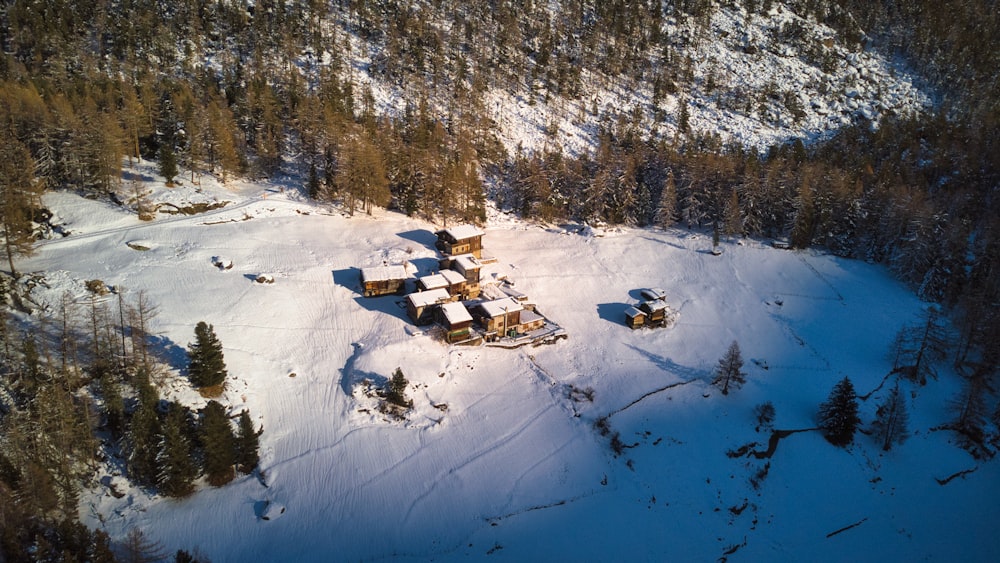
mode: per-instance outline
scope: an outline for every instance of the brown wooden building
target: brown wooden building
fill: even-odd
[[[436,243],[437,249],[447,256],[455,256],[463,254],[471,254],[477,258],[482,258],[482,237],[484,233],[474,226],[470,225],[462,225],[445,229],[436,232],[438,239]]]
[[[425,325],[434,321],[434,311],[439,305],[450,302],[452,299],[446,290],[440,288],[427,291],[423,291],[409,294],[406,299],[407,313],[411,320],[418,325]]]
[[[402,294],[405,290],[405,283],[409,276],[404,266],[400,265],[385,265],[372,267],[362,268],[360,279],[362,287],[362,292],[365,297],[369,297],[393,294]]]
[[[466,340],[470,337],[473,318],[464,305],[458,302],[451,302],[440,305],[437,310],[439,321],[446,331],[446,340],[450,343]]]
[[[480,303],[473,311],[473,315],[486,332],[494,332],[501,335],[511,330],[516,330],[520,324],[520,315],[523,308],[519,302],[509,298]]]

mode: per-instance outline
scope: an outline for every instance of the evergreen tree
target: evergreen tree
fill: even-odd
[[[224,381],[227,375],[223,354],[222,346],[214,331],[214,327],[202,321],[197,324],[195,330],[195,336],[196,340],[193,344],[189,344],[189,378],[195,387],[203,388],[221,385]]]
[[[138,396],[138,406],[131,417],[126,435],[127,462],[130,475],[134,481],[149,485],[155,484],[157,479],[157,463],[161,426],[157,411],[159,400],[158,392],[149,382],[148,375],[143,369],[137,373],[135,384]]]
[[[125,421],[124,402],[118,384],[110,373],[105,373],[99,380],[100,391],[103,399],[104,411],[106,418],[107,427],[115,437],[119,437],[124,429],[125,425]]]
[[[898,383],[881,404],[877,407],[875,419],[872,424],[872,433],[881,443],[884,451],[890,450],[893,444],[902,444],[909,435],[908,430],[908,414],[905,403],[905,398],[901,394]]]
[[[857,396],[853,385],[849,378],[845,377],[834,386],[827,400],[820,404],[818,415],[820,428],[827,440],[837,446],[844,447],[851,443],[856,429],[859,423]]]
[[[163,143],[160,147],[159,152],[160,166],[160,173],[166,180],[168,186],[173,186],[173,180],[178,174],[176,155],[172,146],[167,143]]]
[[[390,402],[399,406],[406,407],[412,406],[412,401],[407,399],[405,392],[408,382],[400,368],[398,366],[388,384],[388,389],[386,395],[386,399]]]
[[[259,464],[259,438],[260,432],[255,430],[250,416],[247,410],[243,410],[240,415],[238,421],[236,440],[236,462],[237,468],[241,473],[248,474]]]
[[[234,477],[234,466],[236,459],[235,440],[230,422],[222,405],[214,400],[208,402],[203,412],[199,433],[204,455],[204,471],[210,484],[214,486],[221,486],[231,481]]]
[[[712,383],[719,387],[724,395],[728,394],[730,387],[738,388],[745,383],[747,374],[742,370],[743,366],[743,362],[740,349],[737,342],[733,341],[724,356],[720,359],[717,367],[715,371],[715,378]]]
[[[159,468],[157,483],[164,494],[173,497],[183,497],[193,492],[193,482],[197,475],[197,469],[192,458],[192,450],[191,445],[185,433],[187,409],[178,403],[171,403],[168,409],[167,415],[163,425],[163,431],[159,446],[159,452],[156,460]]]

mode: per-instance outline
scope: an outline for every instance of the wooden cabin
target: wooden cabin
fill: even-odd
[[[511,330],[516,330],[520,324],[520,316],[523,308],[519,302],[509,298],[484,302],[477,305],[473,312],[473,315],[486,332],[494,332],[500,335],[506,334]]]
[[[626,324],[629,328],[634,329],[643,327],[645,325],[646,317],[646,313],[643,311],[635,307],[629,307],[625,312],[626,320]]]
[[[385,265],[362,268],[360,279],[362,287],[362,292],[365,297],[370,297],[394,294],[402,294],[405,290],[405,283],[409,276],[404,266],[400,265]]]
[[[543,328],[545,324],[545,318],[533,310],[525,309],[520,312],[519,321],[518,332],[522,333],[526,333]]]
[[[665,301],[657,300],[653,300],[649,301],[646,301],[639,305],[639,309],[646,314],[646,324],[653,326],[662,325],[665,321],[668,306]]]
[[[441,304],[451,302],[451,297],[446,290],[441,288],[428,291],[424,291],[408,294],[406,302],[407,314],[414,323],[418,325],[425,325],[431,323],[434,318],[434,309]]]
[[[440,324],[446,329],[446,340],[450,343],[466,340],[470,337],[471,329],[473,318],[464,305],[458,302],[451,302],[440,305],[437,310]]]
[[[466,284],[466,278],[458,272],[451,270],[444,270],[439,273],[421,277],[417,281],[417,288],[421,291],[426,291],[434,289],[445,289],[452,296],[458,298],[463,298]]]
[[[482,258],[482,236],[485,234],[473,225],[462,225],[445,229],[436,232],[438,239],[436,243],[437,249],[447,256],[455,256],[463,254],[471,254],[477,258]]]

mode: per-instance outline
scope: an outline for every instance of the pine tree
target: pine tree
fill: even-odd
[[[105,373],[99,380],[100,391],[102,396],[107,425],[113,436],[118,437],[120,436],[125,426],[125,416],[123,399],[118,384],[110,373]]]
[[[239,416],[236,440],[236,462],[237,468],[241,473],[248,474],[253,471],[259,462],[259,438],[260,432],[255,430],[250,416],[247,410],[243,410]]]
[[[386,398],[391,403],[404,407],[411,407],[413,402],[407,399],[405,392],[408,382],[400,368],[398,366],[389,382]]]
[[[163,427],[163,431],[159,446],[159,451],[156,459],[159,470],[157,477],[157,483],[164,494],[173,497],[183,497],[193,492],[193,482],[197,475],[197,469],[192,458],[192,448],[184,430],[187,423],[187,409],[178,403],[171,403]]]
[[[230,422],[222,405],[214,400],[208,402],[202,414],[202,420],[199,430],[199,434],[204,454],[204,471],[210,485],[221,486],[231,481],[234,477],[234,466],[236,459],[235,440]]]
[[[897,384],[881,404],[876,408],[876,417],[872,424],[872,432],[875,437],[880,440],[884,451],[890,450],[893,444],[902,444],[909,435],[908,428],[908,412],[906,408],[905,400]]]
[[[731,386],[736,389],[745,383],[747,374],[742,370],[743,366],[743,362],[740,349],[737,342],[733,341],[724,356],[720,359],[717,367],[715,371],[715,378],[712,383],[720,388],[723,395],[727,395]]]
[[[188,355],[189,359],[189,378],[195,387],[203,388],[219,386],[223,383],[227,375],[223,354],[222,346],[214,331],[214,327],[202,321],[197,324],[195,330],[195,343],[189,345]]]
[[[845,377],[834,386],[827,400],[820,404],[818,415],[820,428],[827,440],[837,446],[844,447],[851,443],[856,429],[860,421],[856,393],[853,385],[849,378]]]

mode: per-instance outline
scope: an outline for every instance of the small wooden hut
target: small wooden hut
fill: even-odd
[[[405,290],[405,283],[409,276],[404,266],[400,265],[385,265],[362,268],[360,279],[362,287],[362,292],[365,297],[370,297],[393,294],[402,294]]]

